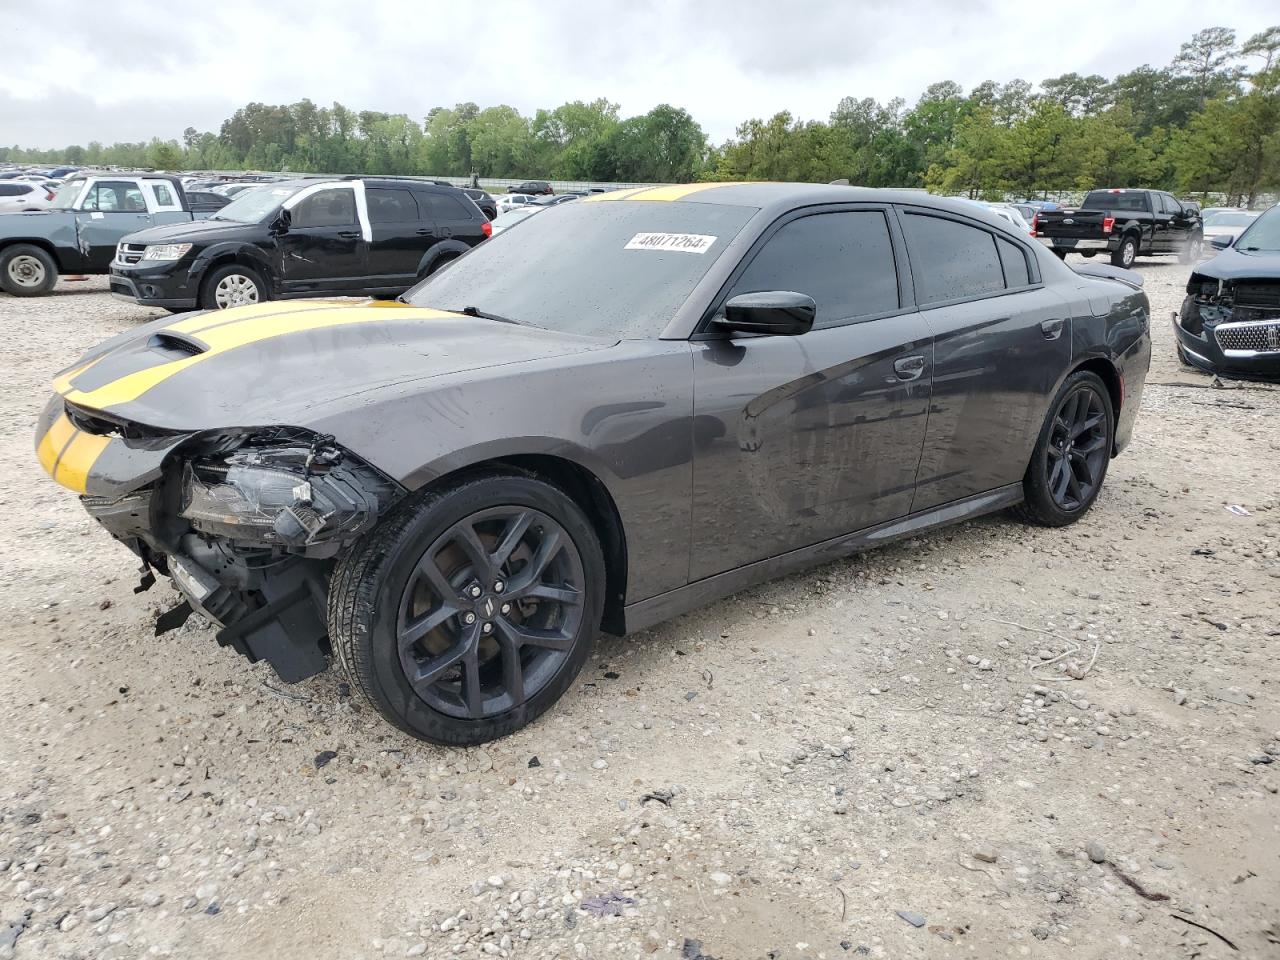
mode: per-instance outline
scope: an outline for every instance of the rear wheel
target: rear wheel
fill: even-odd
[[[0,288],[13,296],[28,297],[45,295],[53,289],[58,277],[57,266],[51,255],[40,247],[29,244],[14,244],[0,251]]]
[[[1198,262],[1203,253],[1203,238],[1199,235],[1192,235],[1188,240],[1181,250],[1179,259],[1181,263],[1189,264]]]
[[[1138,253],[1138,246],[1137,239],[1131,235],[1122,238],[1120,245],[1111,255],[1111,265],[1127,268],[1131,268],[1136,260]]]
[[[448,745],[478,744],[510,734],[540,716],[571,686],[594,646],[604,602],[604,561],[597,537],[581,509],[557,488],[527,476],[489,473],[413,499],[394,512],[352,549],[335,570],[330,593],[329,624],[331,641],[351,679],[386,719],[415,737]]]
[[[1088,511],[1099,493],[1108,468],[1113,442],[1114,418],[1109,392],[1099,376],[1089,371],[1076,371],[1064,382],[1051,406],[1023,479],[1024,502],[1018,510],[1026,521],[1046,526],[1063,526],[1075,522]]]
[[[230,264],[218,268],[211,272],[202,285],[200,304],[203,309],[225,309],[259,303],[270,299],[268,288],[261,275],[255,269],[239,264]]]

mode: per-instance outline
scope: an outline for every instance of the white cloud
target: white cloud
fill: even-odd
[[[470,100],[484,106],[507,102],[526,113],[573,99],[610,98],[632,115],[665,101],[686,108],[717,142],[729,136],[740,121],[786,109],[803,118],[825,118],[842,96],[915,99],[930,82],[950,78],[969,88],[986,79],[1042,79],[1069,71],[1113,75],[1145,63],[1164,66],[1192,33],[1207,26],[1231,26],[1244,39],[1277,19],[1256,2],[1220,0],[1210,8],[1195,0],[1130,0],[1119,19],[1072,5],[993,0],[972,3],[875,0],[859,3],[812,0],[659,0],[655,2],[546,0],[537,6],[506,0],[483,4],[369,0],[357,6],[325,0],[271,4],[229,0],[192,12],[145,0],[66,0],[38,43],[5,42],[0,68],[0,140],[34,146],[179,136],[186,125],[216,131],[221,121],[245,102],[340,101],[351,108],[403,112],[420,120],[432,106]]]

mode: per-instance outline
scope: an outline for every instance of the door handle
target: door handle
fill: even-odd
[[[1040,327],[1046,340],[1057,340],[1062,334],[1065,324],[1064,320],[1060,318],[1046,319],[1040,323]]]
[[[434,236],[434,231],[429,228],[421,228],[416,231],[417,235],[422,236]]]
[[[342,239],[357,239],[360,237],[360,233],[356,231],[342,231],[337,233],[337,236]]]
[[[926,364],[925,356],[920,355],[912,355],[896,359],[893,365],[898,378],[905,381],[910,381],[918,379],[924,371]]]

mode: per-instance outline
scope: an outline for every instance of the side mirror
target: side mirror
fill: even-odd
[[[276,216],[271,226],[272,233],[283,234],[287,232],[291,223],[291,212],[287,209],[281,209]]]
[[[725,302],[724,316],[715,318],[713,322],[718,328],[731,331],[780,336],[796,336],[806,333],[812,328],[816,315],[816,303],[813,298],[804,294],[790,291],[767,291],[741,294]]]
[[[1225,250],[1234,244],[1235,237],[1228,235],[1215,235],[1210,238],[1210,245],[1216,249],[1221,250]]]

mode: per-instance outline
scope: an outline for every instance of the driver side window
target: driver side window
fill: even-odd
[[[897,275],[889,231],[884,214],[878,210],[823,213],[803,217],[784,224],[763,246],[734,284],[729,296],[758,291],[793,291],[811,296],[817,304],[815,330],[893,311],[900,307]]]
[[[320,191],[300,201],[291,211],[291,223],[293,227],[325,227],[354,225],[357,221],[354,194],[353,190],[346,188],[335,188]]]

